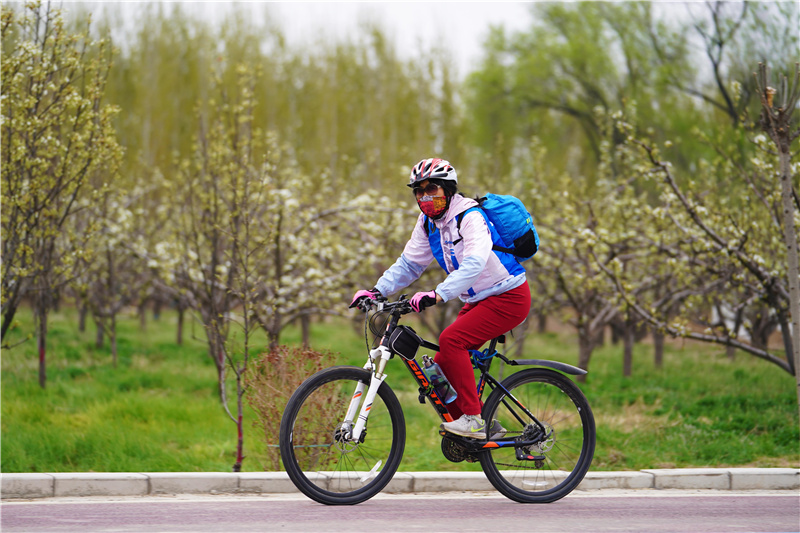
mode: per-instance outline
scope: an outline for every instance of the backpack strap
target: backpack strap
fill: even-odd
[[[470,212],[476,210],[482,211],[481,205],[470,208],[456,215],[457,227],[459,238],[453,243],[454,245],[462,240],[460,229],[461,223],[465,215]],[[492,250],[504,253],[513,254],[514,250],[509,248],[504,247],[493,243]],[[477,200],[481,204],[486,200],[486,196]],[[489,222],[485,215],[483,216],[489,226]]]
[[[463,240],[460,231],[461,224],[463,219],[466,214],[472,211],[479,210],[481,209],[480,206],[473,206],[462,212],[456,215],[457,230],[459,237],[453,244],[454,245]]]
[[[466,214],[473,211],[482,211],[481,204],[486,200],[486,196],[478,199],[479,205],[471,207],[456,215],[457,230],[459,238],[452,243],[454,245],[460,242],[463,238],[460,231],[462,221]],[[423,226],[425,230],[426,236],[430,237],[430,236],[435,230],[433,221],[426,215],[424,219]],[[513,254],[513,249],[508,248],[493,244],[493,250],[505,253]],[[488,226],[489,222],[485,215],[483,214]]]
[[[443,251],[440,240],[439,230],[435,226],[432,220],[426,215],[423,221],[423,226],[432,252],[437,262],[445,272],[448,272],[444,258]]]
[[[464,239],[461,235],[460,230],[461,223],[464,217],[468,212],[480,209],[480,206],[474,206],[456,215],[457,229],[459,236],[457,240],[453,242],[453,246]],[[434,224],[426,214],[424,221],[424,227],[426,236],[430,236],[433,230],[431,227]]]

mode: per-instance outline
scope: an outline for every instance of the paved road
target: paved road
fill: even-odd
[[[800,497],[796,492],[664,491],[606,491],[581,494],[575,493],[556,503],[545,505],[523,505],[514,503],[494,493],[464,493],[380,495],[365,503],[350,507],[326,507],[296,495],[274,496],[182,496],[107,498],[56,498],[47,500],[2,502],[0,526],[3,532],[249,532],[253,531],[316,532],[352,530],[368,532],[417,531],[444,533],[476,531],[597,532],[716,532],[800,532]]]

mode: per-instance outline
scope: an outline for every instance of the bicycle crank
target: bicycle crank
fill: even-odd
[[[442,440],[441,447],[444,457],[448,460],[455,463],[466,461],[471,463],[478,462],[478,458],[470,452],[464,444],[446,436]]]

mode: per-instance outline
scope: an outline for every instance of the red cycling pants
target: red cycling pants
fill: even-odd
[[[447,406],[451,415],[457,420],[462,414],[480,415],[482,406],[477,394],[475,376],[468,350],[477,349],[493,338],[506,333],[523,322],[529,313],[531,301],[530,289],[527,282],[502,294],[489,297],[476,303],[464,305],[455,321],[443,331],[439,338],[440,350],[434,358],[458,394],[457,399]]]

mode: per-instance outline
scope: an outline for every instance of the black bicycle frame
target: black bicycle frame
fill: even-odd
[[[493,356],[475,366],[481,372],[477,387],[478,397],[481,398],[486,384],[493,390],[498,387],[506,393],[506,397],[502,401],[509,409],[523,426],[528,425],[509,404],[508,399],[531,420],[535,423],[542,435],[546,434],[546,430],[543,424],[496,379],[488,372],[492,361],[496,355],[509,364],[515,364],[496,351],[496,344],[505,337],[501,336],[491,340],[488,351]],[[437,394],[415,357],[409,359],[391,350],[392,356],[399,355],[418,384],[420,403],[425,403],[426,396],[436,412],[442,420],[448,422],[454,420],[445,404]],[[542,438],[538,437],[537,439],[522,441],[518,438],[503,438],[483,444],[483,441],[474,441],[482,444],[481,448],[491,448],[511,446],[529,446],[541,442]],[[389,350],[388,342],[392,332],[397,327],[401,313],[392,311],[380,344]],[[421,346],[433,350],[439,351],[439,346],[423,339]]]

